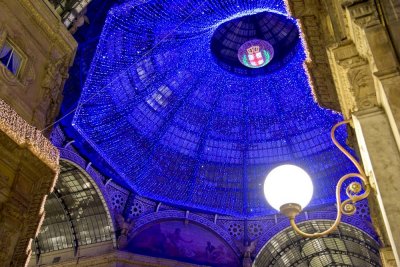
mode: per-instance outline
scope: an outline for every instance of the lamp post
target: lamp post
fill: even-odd
[[[264,194],[269,204],[276,209],[289,218],[291,226],[299,234],[305,237],[312,238],[325,236],[337,228],[341,220],[342,214],[349,215],[354,214],[356,210],[355,203],[368,197],[370,190],[370,184],[361,166],[353,156],[342,146],[338,142],[335,137],[335,132],[338,127],[344,124],[350,123],[350,119],[338,123],[331,129],[331,137],[333,142],[352,162],[356,167],[359,173],[350,173],[343,176],[338,182],[336,188],[336,192],[337,214],[336,219],[331,227],[325,231],[314,233],[307,233],[300,230],[296,224],[295,218],[310,201],[313,193],[313,187],[311,179],[307,173],[299,167],[292,165],[281,165],[271,171],[266,178],[264,185]],[[361,182],[353,182],[345,188],[348,199],[341,201],[341,189],[345,181],[355,177],[359,178]]]

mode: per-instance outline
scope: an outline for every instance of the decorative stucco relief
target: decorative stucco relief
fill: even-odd
[[[368,61],[360,56],[353,42],[346,42],[333,46],[329,49],[331,54],[332,67],[334,71],[335,80],[339,95],[342,111],[347,119],[349,118],[351,113],[376,106],[377,102],[373,78]]]
[[[46,126],[51,124],[54,120],[58,113],[59,109],[62,99],[62,90],[59,89],[63,87],[65,81],[68,77],[69,60],[69,56],[65,56],[56,58],[53,56],[50,60],[46,68],[46,73],[43,79],[42,84],[43,91],[41,104],[43,109],[47,111],[46,116]]]

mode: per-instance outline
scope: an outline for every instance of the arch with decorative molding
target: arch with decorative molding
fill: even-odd
[[[342,219],[342,224],[346,224],[355,227],[364,233],[369,236],[379,244],[381,243],[379,236],[376,233],[371,222],[363,217],[365,216],[356,215],[351,216],[344,216]],[[275,236],[280,232],[286,229],[290,228],[290,224],[289,219],[283,218],[274,225],[269,228],[268,231],[259,237],[259,241],[256,248],[256,252],[261,251],[264,246]],[[332,210],[320,211],[316,211],[307,213],[303,213],[298,216],[296,220],[297,223],[306,223],[310,221],[322,220],[332,222],[332,224],[335,219],[336,215],[336,210]]]
[[[85,159],[84,159],[79,155],[70,150],[62,148],[58,148],[60,152],[60,160],[63,160],[69,162],[74,165],[87,175],[87,176],[91,181],[103,203],[109,220],[113,228],[113,242],[116,247],[116,240],[115,231],[117,224],[114,217],[111,213],[112,210],[111,201],[105,185],[104,180],[103,182],[104,177],[94,169],[91,165],[87,164]]]
[[[218,225],[204,217],[191,213],[187,217],[184,211],[170,210],[165,210],[144,215],[137,220],[134,227],[132,231],[133,236],[139,232],[147,225],[162,221],[169,220],[180,220],[183,222],[187,221],[189,223],[193,222],[209,230],[219,237],[228,244],[231,249],[232,249],[239,257],[241,253],[238,247],[237,247],[233,238],[227,231]]]

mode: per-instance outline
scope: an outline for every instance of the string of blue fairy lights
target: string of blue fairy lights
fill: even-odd
[[[45,132],[47,130],[60,122],[67,117],[72,114],[77,110],[83,105],[94,97],[98,95],[101,91],[98,91],[84,101],[80,101],[77,106],[70,111],[65,114],[60,118],[51,123],[41,130],[41,132]],[[138,59],[136,63],[138,62],[159,45],[171,35],[172,35],[174,31],[178,29],[180,25],[181,25],[194,14],[197,10],[195,9],[192,13],[187,16],[181,23],[177,25],[175,29],[172,30],[157,43],[149,50]],[[103,89],[108,88],[106,87],[110,85],[118,79],[119,77],[117,76],[106,85],[105,85]],[[140,5],[145,3],[146,2],[142,2],[130,7],[131,8],[135,8],[140,6]],[[128,71],[131,67],[135,66],[135,63],[133,63],[126,71]],[[198,6],[198,8],[202,8],[200,7],[207,1],[205,0],[203,3]],[[119,74],[122,75],[123,73]]]
[[[329,131],[333,123],[341,119],[339,115],[322,109],[314,102],[302,64],[305,56],[300,42],[296,45],[293,59],[275,72],[255,77],[245,77],[226,71],[217,64],[210,50],[210,41],[216,29],[225,22],[247,15],[269,12],[285,13],[285,7],[282,1],[241,0],[167,1],[158,0],[137,6],[128,3],[112,10],[109,14],[74,120],[75,128],[124,179],[141,195],[169,203],[238,216],[256,216],[269,214],[273,211],[265,204],[261,185],[266,173],[275,165],[285,162],[294,162],[308,170],[315,179],[315,184],[318,189],[312,205],[320,205],[333,202],[335,179],[353,166],[336,150],[330,140]],[[339,139],[344,141],[346,134],[343,129],[339,134]],[[226,36],[223,42],[231,42],[234,37]],[[282,15],[282,20],[291,19]]]

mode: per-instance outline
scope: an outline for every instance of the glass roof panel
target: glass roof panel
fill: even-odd
[[[104,207],[99,195],[89,179],[82,171],[73,165],[64,161],[60,161],[61,168],[58,180],[53,193],[49,195],[45,205],[45,211],[46,215],[36,242],[36,252],[45,253],[62,249],[76,247],[75,240],[78,242],[78,246],[111,240],[112,236],[111,227]]]
[[[336,231],[325,237],[312,239],[304,238],[296,233],[292,228],[288,228],[282,231],[272,238],[268,242],[261,250],[255,259],[254,266],[277,266],[281,267],[292,266],[310,266],[314,267],[335,266],[361,266],[365,267],[374,266],[381,266],[379,254],[379,244],[371,237],[362,231],[350,225],[341,223]],[[299,224],[300,229],[306,232],[312,232],[323,231],[327,229],[331,226],[332,222],[319,220],[320,221],[312,221],[304,222]]]

